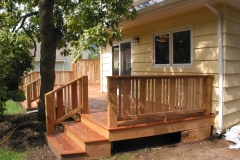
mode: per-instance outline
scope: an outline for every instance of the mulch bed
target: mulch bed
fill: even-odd
[[[6,116],[0,119],[0,143],[4,142],[3,144],[0,144],[0,148],[2,149],[15,150],[13,151],[23,152],[27,153],[27,159],[31,160],[36,159],[56,159],[55,155],[52,152],[48,146],[46,142],[44,133],[46,132],[46,127],[45,122],[41,122],[37,120],[37,113],[28,113],[30,114],[25,113],[25,114],[12,115]],[[8,136],[11,135],[10,137]]]

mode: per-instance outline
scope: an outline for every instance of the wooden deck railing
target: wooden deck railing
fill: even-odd
[[[72,64],[73,77],[76,78],[83,76],[88,76],[89,80],[88,78],[89,83],[100,83],[100,60],[81,60],[77,62]]]
[[[29,82],[26,86],[26,93],[25,91],[26,95],[27,107],[30,108],[31,108],[31,103],[39,98],[40,94],[41,78],[39,78],[35,80],[30,83]]]
[[[160,76],[107,76],[108,82],[108,127],[117,127],[117,121],[140,118],[141,117],[147,117],[162,116],[165,120],[170,115],[174,113],[190,113],[194,112],[209,115],[210,111],[212,96],[212,85],[213,75],[164,75]]]
[[[40,87],[41,83],[40,72],[33,72],[27,75],[28,76],[23,77],[24,82],[23,85],[23,89],[25,92],[27,104],[28,109],[29,108],[31,108],[31,103],[39,98],[40,94]],[[71,81],[72,77],[72,72],[70,71],[56,71],[55,74],[55,86],[61,86]]]
[[[28,74],[23,77],[22,78],[22,88],[25,92],[26,88],[27,84],[28,84],[37,79],[40,78],[40,74],[37,72],[32,72]]]
[[[88,77],[86,76],[82,76],[84,77],[78,78],[65,85],[50,92],[46,94],[45,95],[46,118],[47,134],[50,135],[54,134],[54,126],[65,120],[81,110],[84,114],[88,114]]]

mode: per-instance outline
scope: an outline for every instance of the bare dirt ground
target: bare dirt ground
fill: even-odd
[[[154,137],[117,142],[113,143],[112,157],[109,159],[117,159],[121,160],[136,159],[154,160],[156,159],[163,160],[161,159],[172,160],[204,160],[202,159],[211,160],[240,160],[240,150],[231,150],[227,148],[231,143],[224,140],[220,138],[211,138],[207,140],[197,142],[188,144],[180,144],[177,139],[178,135],[174,134],[172,135],[165,135]],[[45,140],[44,133],[46,130],[44,122],[38,122],[37,119],[36,113],[32,113],[30,114],[22,114],[18,115],[10,116],[0,119],[0,148],[3,149],[13,150],[21,152],[25,152],[27,155],[26,160],[34,160],[38,159],[55,160],[56,158],[55,156],[47,145]],[[9,135],[11,135],[6,141],[5,143],[1,144]],[[12,134],[15,127],[16,129]]]

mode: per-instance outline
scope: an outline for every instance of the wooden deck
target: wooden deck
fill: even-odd
[[[212,89],[211,91],[212,81],[212,75],[192,75],[190,76],[150,76],[108,77],[108,93],[100,93],[100,86],[96,84],[88,84],[88,77],[84,76],[71,81],[65,85],[56,88],[45,95],[46,115],[46,123],[47,129],[46,138],[50,147],[58,159],[91,159],[111,157],[111,142],[116,141],[152,136],[176,132],[181,132],[182,136],[181,143],[187,143],[208,138],[211,134],[211,129],[214,123],[214,116],[210,114]],[[61,124],[64,128],[62,133],[56,132],[54,128],[57,124]],[[75,121],[64,121],[70,117],[75,117]],[[33,84],[33,88],[37,86]]]

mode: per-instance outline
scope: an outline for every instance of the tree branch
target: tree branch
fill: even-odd
[[[34,44],[34,53],[33,57],[37,56],[36,55],[36,53],[37,47],[36,42],[32,36],[26,29],[24,26],[24,24],[27,18],[35,15],[37,15],[40,13],[38,11],[32,12],[21,17],[19,21],[17,23],[18,25],[20,21],[21,23],[21,24],[18,28],[17,30],[16,27],[17,27],[16,25],[13,29],[13,33],[14,32],[16,28],[16,31],[21,28],[23,29],[26,34],[30,37]]]
[[[34,44],[34,53],[33,57],[36,57],[36,53],[37,47],[36,42],[32,36],[25,28],[26,27],[22,27],[26,34],[30,37]]]
[[[19,21],[16,23],[19,24],[19,22],[21,22],[21,24],[17,30],[24,27],[23,26],[27,18],[35,15],[38,15],[39,13],[38,11],[32,12],[23,16],[19,19]],[[17,25],[13,28],[13,33],[15,30],[16,29]],[[21,21],[22,21],[22,22]]]

